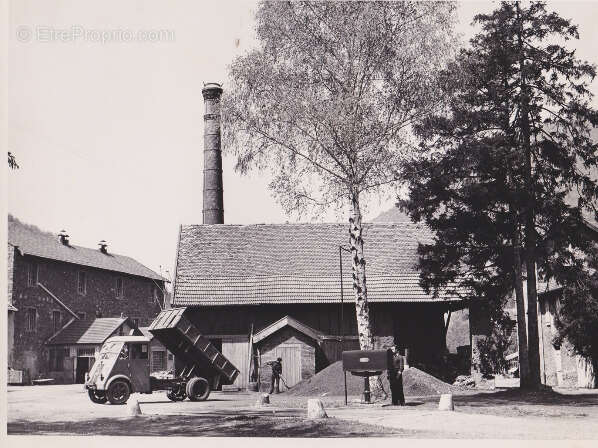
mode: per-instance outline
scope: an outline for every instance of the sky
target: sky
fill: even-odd
[[[168,278],[173,272],[179,224],[202,223],[203,117],[202,83],[222,82],[226,94],[227,67],[233,59],[255,45],[253,17],[255,3],[248,1],[199,2],[194,0],[101,0],[12,0],[9,6],[8,129],[8,149],[16,156],[21,169],[8,172],[8,211],[18,218],[50,232],[68,231],[72,244],[93,247],[102,239],[108,240],[111,252],[128,255]],[[240,224],[293,222],[267,191],[268,175],[256,172],[244,177],[233,171],[233,160],[226,156],[223,163],[225,223]],[[550,2],[550,7],[579,25],[581,38],[575,45],[578,57],[597,64],[598,22],[598,2]],[[475,31],[469,24],[476,13],[491,11],[492,2],[466,2],[460,5],[457,29],[465,42]],[[393,206],[394,198],[390,197],[370,205],[365,219],[371,219]],[[344,216],[326,216],[327,221],[345,220]],[[598,95],[597,81],[592,91]]]

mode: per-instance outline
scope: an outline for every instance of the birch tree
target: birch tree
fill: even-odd
[[[397,186],[397,171],[412,147],[411,128],[414,123],[430,112],[440,101],[437,75],[453,48],[452,27],[454,20],[454,4],[434,2],[263,2],[256,12],[257,48],[234,60],[230,68],[230,83],[222,100],[224,150],[236,157],[236,169],[242,173],[254,168],[271,171],[273,178],[270,188],[287,213],[313,213],[341,206],[349,208],[348,226],[359,342],[362,349],[373,349],[368,306],[362,215],[364,205],[372,197]]]

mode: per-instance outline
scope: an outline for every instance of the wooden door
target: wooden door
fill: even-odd
[[[129,352],[129,368],[130,372],[129,377],[132,383],[133,392],[150,392],[151,390],[150,383],[149,348],[147,343],[130,343]]]
[[[238,337],[226,337],[222,339],[222,348],[221,352],[227,359],[231,363],[237,368],[240,372],[233,384],[234,385],[242,389],[247,388],[248,382],[248,368],[249,358],[248,339],[245,335]]]
[[[282,360],[283,371],[282,375],[288,387],[292,387],[301,381],[301,345],[297,344],[281,344],[274,349],[274,359],[280,357]],[[285,387],[282,383],[280,387]]]

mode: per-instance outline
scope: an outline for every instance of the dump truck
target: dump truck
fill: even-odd
[[[150,355],[149,339],[143,336],[115,336],[108,339],[103,345],[98,359],[92,368],[85,385],[92,402],[100,404],[125,404],[131,393],[151,393],[155,391],[167,391],[167,397],[173,401],[180,401],[186,398],[192,401],[202,401],[207,399],[212,389],[218,388],[220,384],[233,384],[240,371],[225,358],[185,315],[188,308],[174,308],[161,311],[148,328],[149,332],[169,350],[183,368],[171,378],[158,378],[150,374]]]

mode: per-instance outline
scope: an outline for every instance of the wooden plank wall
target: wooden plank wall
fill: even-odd
[[[222,353],[240,372],[233,384],[244,390],[247,388],[248,382],[248,364],[249,360],[248,339],[246,336],[227,336],[222,338]]]

